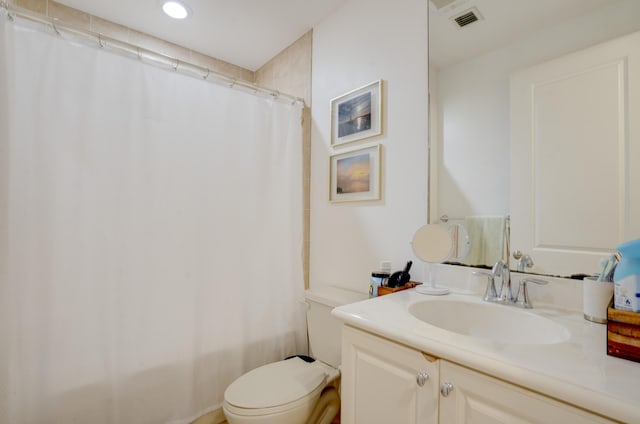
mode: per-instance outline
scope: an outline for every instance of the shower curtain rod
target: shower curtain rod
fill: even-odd
[[[229,87],[273,97],[274,99],[290,101],[292,104],[298,102],[304,105],[304,99],[270,89],[223,74],[161,53],[98,33],[73,26],[62,22],[57,19],[23,9],[14,7],[5,1],[0,1],[0,10],[2,8],[10,21],[17,17],[49,26],[60,37],[63,32],[95,41],[100,48],[108,47],[120,52],[135,56],[140,60],[146,59],[160,66],[171,67],[174,71],[199,77],[205,80],[225,85]]]

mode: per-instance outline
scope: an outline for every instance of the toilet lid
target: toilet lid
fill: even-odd
[[[317,363],[307,363],[299,358],[295,357],[290,359],[268,364],[255,369],[245,374],[232,383],[226,390],[224,395],[226,402],[237,407],[250,409],[255,408],[270,408],[293,402],[304,397],[326,382],[326,374],[322,368],[315,365]]]

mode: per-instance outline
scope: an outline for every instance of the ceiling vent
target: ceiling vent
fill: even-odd
[[[451,18],[459,28],[462,28],[469,25],[484,19],[476,7],[467,10]]]

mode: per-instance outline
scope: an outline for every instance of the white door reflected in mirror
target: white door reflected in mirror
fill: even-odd
[[[453,238],[449,230],[439,225],[433,224],[428,224],[419,228],[414,235],[412,242],[412,249],[417,258],[431,265],[429,273],[429,280],[424,284],[417,287],[416,291],[423,294],[436,295],[444,295],[449,293],[449,289],[445,287],[437,287],[432,277],[431,269],[433,264],[442,262],[446,260],[450,257],[453,247]]]

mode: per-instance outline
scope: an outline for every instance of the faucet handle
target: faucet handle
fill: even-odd
[[[492,268],[491,274],[495,277],[502,274],[502,269],[503,269],[505,265],[505,262],[501,260],[500,260],[496,262]]]
[[[534,263],[530,255],[526,254],[519,250],[513,251],[513,258],[517,260],[516,270],[519,272],[526,272],[526,268],[530,268],[533,267]]]
[[[494,274],[492,273],[480,271],[473,271],[471,275],[478,276],[487,277],[488,280],[484,295],[483,300],[489,302],[494,300],[497,298],[497,294],[495,286],[495,281]]]
[[[534,278],[523,278],[520,282],[515,302],[517,305],[526,309],[531,309],[533,306],[531,302],[528,294],[527,283],[533,283],[539,285],[545,285],[549,282],[546,280]]]

